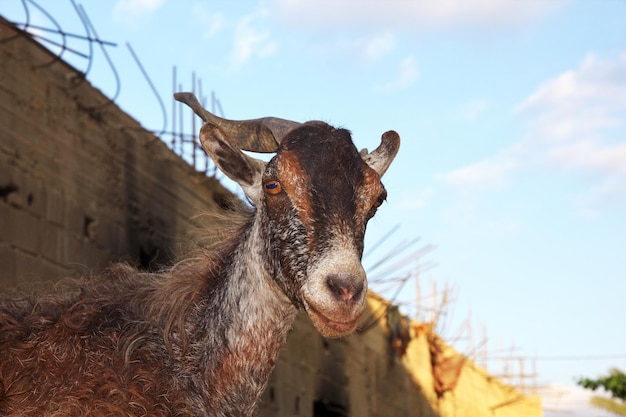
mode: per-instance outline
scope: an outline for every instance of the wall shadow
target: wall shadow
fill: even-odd
[[[300,313],[288,338],[258,410],[258,417],[285,417],[289,416],[318,417],[406,417],[413,416],[436,417],[440,414],[432,405],[438,401],[432,388],[420,383],[418,374],[423,374],[427,383],[431,371],[427,340],[417,338],[411,341],[404,357],[399,357],[391,346],[385,321],[381,320],[365,332],[338,339],[326,339],[319,334],[305,313]],[[380,316],[380,305],[373,305],[371,297],[368,309],[364,315],[364,324],[372,318]]]

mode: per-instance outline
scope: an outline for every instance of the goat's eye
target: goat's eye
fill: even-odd
[[[282,191],[282,187],[279,181],[270,181],[264,185],[265,192],[269,194],[274,195],[279,193]]]

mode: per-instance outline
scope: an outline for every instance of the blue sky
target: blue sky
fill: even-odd
[[[106,49],[120,73],[121,89],[116,102],[149,129],[160,130],[163,124],[162,113],[124,44],[131,43],[169,109],[174,64],[184,89],[189,89],[192,71],[201,79],[206,92],[214,90],[228,118],[247,118],[271,115],[300,121],[319,119],[351,129],[357,147],[375,148],[383,132],[394,128],[403,138],[400,153],[384,179],[390,198],[369,226],[368,245],[372,246],[397,225],[401,227],[364,261],[367,267],[398,246],[417,237],[437,248],[394,276],[415,272],[420,264],[426,270],[420,276],[422,309],[416,305],[415,281],[408,282],[397,299],[407,313],[425,319],[433,300],[427,297],[435,281],[439,290],[448,284],[454,296],[441,330],[451,340],[468,334],[462,323],[470,322],[475,348],[486,335],[489,357],[513,354],[537,360],[538,382],[546,388],[546,408],[585,415],[581,392],[573,389],[575,376],[596,376],[615,366],[626,369],[626,338],[624,334],[626,271],[626,2],[618,0],[586,1],[562,0],[443,0],[436,2],[421,0],[275,0],[253,1],[94,0],[81,3],[102,39],[118,44]],[[102,54],[96,54],[88,79],[108,96],[115,94],[115,81]],[[69,1],[45,6],[66,32],[85,33]],[[25,22],[21,1],[3,0],[0,11],[9,20]],[[491,358],[486,367],[495,374],[501,373],[504,362]],[[49,21],[31,6],[32,21],[50,27]],[[64,54],[78,69],[86,69],[86,59]],[[476,354],[468,340],[459,343],[459,350]],[[86,50],[85,42],[71,40],[77,49]]]

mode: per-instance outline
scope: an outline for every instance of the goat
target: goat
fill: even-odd
[[[372,152],[357,151],[347,130],[334,128],[320,121],[297,123],[275,118],[235,121],[219,118],[204,110],[191,93],[178,93],[175,98],[189,105],[205,122],[198,133],[203,147],[223,173],[240,185],[250,202],[237,210],[237,231],[197,256],[189,257],[160,273],[140,272],[125,264],[113,265],[99,277],[60,281],[49,293],[17,293],[0,300],[0,415],[7,416],[252,416],[298,310],[304,309],[322,336],[334,338],[352,333],[366,304],[367,280],[361,261],[366,224],[387,197],[380,179],[398,152],[400,136],[392,130],[383,134],[380,146]],[[242,150],[276,153],[268,163],[245,154]]]

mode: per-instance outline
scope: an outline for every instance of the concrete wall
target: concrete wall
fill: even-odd
[[[156,137],[148,132],[88,83],[72,68],[52,55],[38,44],[0,24],[0,39],[11,39],[0,44],[0,264],[2,268],[0,288],[34,280],[45,280],[81,274],[104,267],[113,261],[128,260],[146,268],[169,260],[184,246],[187,235],[194,225],[190,219],[203,211],[212,210],[232,196],[216,180],[197,173],[172,152]]]
[[[304,314],[300,314],[280,358],[260,408],[259,417],[359,417],[363,416],[376,417],[534,417],[542,415],[540,398],[523,396],[513,388],[492,377],[468,359],[464,361],[455,388],[438,397],[435,388],[431,353],[433,343],[443,344],[446,356],[459,354],[434,335],[420,330],[429,327],[411,322],[411,340],[404,356],[399,356],[391,347],[384,317],[368,331],[337,340],[323,339]],[[370,294],[368,310],[362,324],[381,316],[388,303],[374,294]]]
[[[168,261],[185,247],[190,232],[198,227],[196,214],[223,206],[232,196],[213,179],[198,174],[163,144],[86,82],[80,80],[79,74],[36,43],[0,24],[0,267],[0,288],[35,280],[51,280],[101,269],[111,262],[123,259],[138,263],[144,267]],[[525,397],[487,374],[469,361],[465,361],[454,389],[438,397],[433,374],[433,344],[439,340],[417,323],[410,323],[412,338],[404,356],[400,357],[391,348],[385,318],[366,332],[337,340],[322,339],[306,315],[300,314],[288,338],[259,410],[259,416],[343,417],[348,416],[422,417],[541,416],[539,399]],[[384,300],[371,294],[364,324],[388,307]],[[457,353],[444,345],[445,355]]]

